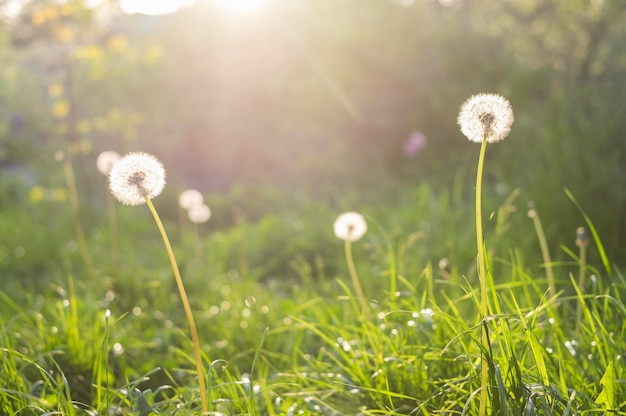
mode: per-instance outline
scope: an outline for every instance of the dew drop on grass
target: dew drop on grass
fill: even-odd
[[[139,316],[140,314],[141,316],[142,310],[139,306],[135,306],[132,310],[132,312],[134,316]]]
[[[256,299],[255,297],[251,295],[246,297],[244,302],[247,307],[251,307],[256,303]]]
[[[212,315],[216,315],[218,314],[220,310],[218,306],[214,305],[212,305],[209,310],[209,313]]]
[[[251,316],[251,312],[250,309],[246,308],[245,307],[242,311],[242,317],[247,318],[249,318]]]
[[[113,352],[114,356],[118,357],[122,355],[124,352],[123,346],[119,343],[115,343],[113,346]]]
[[[263,305],[260,310],[261,310],[261,313],[265,314],[269,313],[269,307],[267,305]]]
[[[64,299],[62,302],[63,307],[65,308],[69,307],[70,303],[71,302],[67,299]]]
[[[247,329],[248,327],[248,322],[244,320],[242,320],[239,325],[241,329]]]
[[[220,305],[221,309],[225,311],[231,310],[230,309],[231,305],[230,302],[226,301],[223,301]]]

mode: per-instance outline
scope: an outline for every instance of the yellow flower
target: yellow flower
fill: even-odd
[[[52,110],[52,113],[54,117],[58,119],[62,119],[66,117],[69,112],[69,103],[65,100],[61,100],[54,103]]]
[[[124,204],[129,205],[139,205],[145,203],[145,198],[153,198],[159,195],[165,186],[165,170],[160,161],[153,156],[145,153],[129,153],[112,166],[109,176],[110,189],[114,197]]]
[[[37,203],[43,200],[45,195],[45,191],[43,187],[39,186],[35,186],[29,190],[29,201],[32,203]]]
[[[509,134],[514,118],[512,109],[510,103],[504,98],[496,94],[492,94],[480,93],[469,98],[461,107],[457,120],[462,132],[469,140],[480,143],[485,139],[490,143],[498,142],[503,139]]]

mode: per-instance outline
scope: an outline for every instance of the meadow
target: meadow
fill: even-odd
[[[623,274],[626,221],[625,119],[626,27],[621,2],[514,0],[380,0],[267,0],[255,11],[225,11],[218,0],[201,0],[172,14],[152,16],[124,12],[117,1],[23,0],[17,13],[12,1],[0,2],[0,300],[0,414],[9,416],[60,415],[509,415],[626,415],[626,279]]]
[[[385,203],[359,202],[357,217],[333,224],[338,213],[332,204],[305,200],[257,220],[248,219],[244,210],[228,201],[215,199],[218,214],[233,216],[231,227],[213,230],[206,217],[193,223],[182,206],[166,220],[197,326],[202,373],[197,373],[185,315],[164,247],[145,208],[115,204],[103,175],[102,192],[107,194],[108,216],[95,217],[86,229],[69,158],[58,157],[58,169],[66,168],[67,192],[35,189],[22,209],[3,214],[4,264],[8,265],[2,295],[2,355],[0,405],[5,415],[100,414],[123,415],[173,414],[250,415],[406,415],[463,414],[533,415],[626,414],[623,361],[626,311],[622,298],[626,282],[619,269],[610,262],[592,220],[570,191],[564,190],[583,225],[552,261],[537,208],[518,210],[519,189],[500,197],[489,185],[483,202],[481,172],[474,189],[457,176],[457,190],[435,189],[425,183]],[[134,170],[122,185],[138,190],[138,200],[115,196],[127,204],[176,205],[175,193],[158,198],[163,182],[151,194],[144,176],[153,174],[149,165],[139,179]],[[478,123],[482,144],[480,173],[491,121]],[[533,229],[533,244],[508,237],[516,231]],[[485,203],[491,215],[483,215],[478,201]],[[109,185],[115,195],[114,163]],[[480,218],[485,221],[484,231],[473,222]],[[475,252],[483,253],[483,271]]]

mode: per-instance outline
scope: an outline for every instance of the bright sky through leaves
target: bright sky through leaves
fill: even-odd
[[[157,1],[153,0],[120,0],[120,5],[123,11],[130,14],[137,13],[152,15],[166,14],[175,12],[182,7],[195,3],[195,0],[161,0]]]

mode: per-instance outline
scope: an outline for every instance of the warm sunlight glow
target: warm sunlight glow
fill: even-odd
[[[149,15],[155,15],[173,13],[182,7],[195,3],[195,0],[126,0],[120,0],[120,5],[123,11],[128,14],[139,13]]]
[[[231,12],[236,13],[244,13],[253,11],[261,7],[268,0],[216,0],[217,4],[221,7]]]

